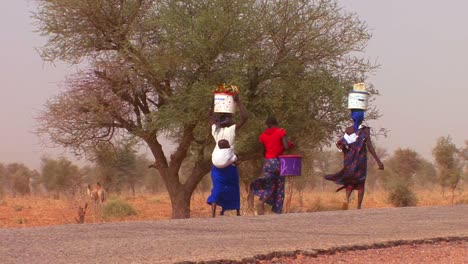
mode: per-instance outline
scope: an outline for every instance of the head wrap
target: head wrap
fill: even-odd
[[[351,112],[351,117],[353,121],[354,130],[356,133],[359,128],[359,125],[363,122],[364,118],[364,110],[358,109],[352,109]]]

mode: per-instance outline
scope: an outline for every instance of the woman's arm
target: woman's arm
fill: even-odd
[[[212,125],[216,123],[216,116],[214,114],[214,96],[213,98],[210,109],[209,110],[208,116],[210,124]]]
[[[282,137],[282,144],[284,148],[284,150],[289,150],[290,147],[288,141],[287,137],[286,135]]]
[[[238,106],[240,111],[240,119],[236,124],[236,131],[242,127],[245,123],[247,120],[249,116],[247,111],[245,107],[239,98],[238,94],[234,95],[234,100]]]
[[[371,141],[370,132],[370,128],[364,128],[368,131],[366,131],[367,136],[366,137],[367,143],[367,147],[369,151],[373,157],[376,161],[380,170],[384,170],[384,165],[379,158],[376,153]]]

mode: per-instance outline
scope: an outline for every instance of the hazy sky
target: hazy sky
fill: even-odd
[[[462,146],[464,140],[468,138],[468,91],[467,87],[468,67],[468,17],[465,12],[468,8],[468,1],[462,0],[441,1],[437,0],[341,0],[340,2],[346,10],[357,13],[362,20],[366,21],[373,34],[366,53],[369,58],[378,62],[382,67],[369,79],[383,94],[376,101],[383,115],[382,119],[371,124],[374,127],[385,127],[391,131],[386,139],[379,139],[378,144],[392,151],[398,147],[410,147],[431,160],[431,151],[438,137],[450,135],[458,146]],[[0,163],[21,162],[38,169],[43,154],[58,155],[61,151],[42,147],[35,135],[31,133],[36,125],[34,118],[47,99],[59,92],[59,84],[72,69],[60,64],[54,66],[43,63],[35,50],[43,44],[44,40],[36,33],[30,13],[33,7],[31,0],[1,0],[0,30],[1,34],[0,51],[0,118],[1,122],[0,143]]]

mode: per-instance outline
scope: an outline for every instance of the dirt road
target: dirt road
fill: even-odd
[[[339,247],[344,247],[391,244],[396,241],[418,241],[428,239],[453,237],[468,238],[468,205],[461,206],[372,209],[243,217],[218,217],[214,219],[192,219],[143,222],[73,225],[0,230],[0,263],[164,263],[224,260],[239,260],[252,261],[254,256],[268,255],[275,251],[285,253],[298,251],[311,252]]]

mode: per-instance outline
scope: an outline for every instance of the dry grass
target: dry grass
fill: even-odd
[[[69,200],[57,200],[49,198],[33,197],[3,197],[0,201],[0,227],[25,227],[70,224],[74,224],[78,208],[88,202],[89,204],[85,219],[85,223],[102,222],[131,221],[149,221],[171,219],[171,208],[170,199],[166,193],[154,195],[142,195],[135,197],[119,197],[132,205],[137,210],[137,215],[114,219],[104,219],[94,210],[91,202],[83,199]],[[285,211],[290,213],[309,212],[333,210],[341,210],[344,199],[344,192],[336,193],[332,191],[321,192],[317,191],[308,191],[303,193],[293,193],[289,208],[285,207]],[[416,192],[419,201],[417,206],[446,205],[451,205],[451,196],[446,193],[444,197],[439,190],[435,191],[421,190]],[[210,207],[205,203],[209,193],[196,192],[191,201],[191,216],[195,218],[204,218],[210,216]],[[368,191],[364,199],[363,208],[378,208],[393,207],[387,200],[387,193],[383,191]],[[241,215],[254,215],[254,211],[248,209],[246,195],[242,193],[241,206]],[[455,199],[455,204],[468,203],[468,194],[458,192]],[[356,194],[354,194],[349,208],[356,208]],[[234,216],[235,212],[227,211],[226,216]]]

